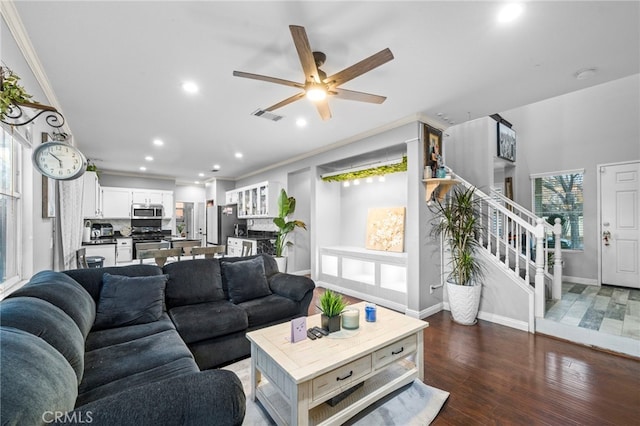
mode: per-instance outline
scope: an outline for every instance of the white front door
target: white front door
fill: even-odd
[[[640,288],[640,162],[624,164],[600,166],[601,214],[601,227],[600,232],[602,283],[621,286]]]

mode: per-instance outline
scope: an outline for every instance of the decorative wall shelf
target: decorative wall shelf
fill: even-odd
[[[426,201],[429,201],[431,199],[432,195],[437,188],[440,188],[437,194],[439,201],[443,200],[449,190],[454,186],[462,182],[458,180],[449,178],[431,178],[422,180],[426,183]]]

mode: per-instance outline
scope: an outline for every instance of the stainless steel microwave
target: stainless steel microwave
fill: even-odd
[[[152,205],[136,204],[132,204],[132,213],[131,215],[132,219],[159,219],[163,218],[163,206],[151,204]]]

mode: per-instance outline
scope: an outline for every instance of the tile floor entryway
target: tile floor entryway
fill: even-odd
[[[562,283],[562,300],[547,300],[547,311],[544,318],[563,324],[598,331],[602,333],[640,340],[640,290],[603,285],[597,286],[569,283]]]

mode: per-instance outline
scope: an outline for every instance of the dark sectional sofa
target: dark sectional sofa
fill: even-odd
[[[240,424],[244,418],[245,398],[240,381],[234,373],[214,368],[250,355],[250,346],[245,336],[247,331],[306,315],[313,294],[314,284],[309,278],[279,273],[272,257],[261,255],[248,258],[201,259],[176,262],[160,267],[148,265],[72,270],[63,273],[48,271],[39,272],[24,286],[0,302],[0,418],[3,425],[60,424],[135,425],[223,425]]]

